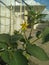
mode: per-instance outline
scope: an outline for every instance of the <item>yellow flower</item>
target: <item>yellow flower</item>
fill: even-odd
[[[26,30],[28,25],[25,21],[22,25],[21,23],[22,28],[20,29],[25,30]]]

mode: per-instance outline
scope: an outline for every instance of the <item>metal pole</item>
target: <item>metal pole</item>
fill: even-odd
[[[22,22],[22,0],[21,0],[20,10],[20,14],[21,24]]]
[[[15,12],[16,1],[14,0],[13,12],[13,31],[14,33],[14,29],[15,21],[15,14],[14,16]]]
[[[1,16],[0,18],[0,34],[1,32]],[[1,3],[0,5],[0,17],[1,15]]]
[[[6,17],[4,22],[5,22],[4,28],[5,27],[5,28],[4,32],[6,32],[6,26],[5,26],[6,24],[6,19],[7,19]],[[5,18],[6,16],[6,6],[5,8]]]
[[[11,21],[12,17],[11,19],[12,11],[12,5],[9,7],[11,8],[10,13],[10,21],[9,30],[10,35],[11,33]]]

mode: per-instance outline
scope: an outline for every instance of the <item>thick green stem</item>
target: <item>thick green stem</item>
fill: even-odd
[[[28,39],[30,37],[32,33],[34,23],[33,25],[32,23],[30,33]]]
[[[32,25],[31,30],[29,36],[30,38],[31,35],[33,26]]]
[[[24,31],[24,38],[26,42],[28,41],[27,37]]]

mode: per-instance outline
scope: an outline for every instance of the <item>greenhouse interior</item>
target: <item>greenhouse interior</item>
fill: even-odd
[[[15,30],[19,30],[21,28],[20,24],[24,22],[24,19],[27,23],[28,17],[26,16],[24,16],[24,14],[27,15],[28,13],[28,7],[22,2],[20,1],[19,3],[19,0],[18,1],[16,0],[17,1],[13,0],[2,0],[4,1],[1,0],[0,5],[0,33],[9,33],[13,34],[14,29]],[[45,9],[45,5],[31,5],[31,7],[33,7],[36,12],[43,13],[41,12]],[[36,25],[35,24],[35,26],[36,26]]]
[[[49,19],[48,21],[49,17],[48,19],[49,15],[49,11],[47,11],[46,6],[45,4],[39,4],[39,2],[37,3],[35,3],[35,0],[0,0],[0,65],[49,65],[49,57],[48,59],[49,55],[49,43],[48,45],[49,41]],[[2,44],[4,43],[8,43],[7,44],[8,47],[6,49],[6,45]],[[16,51],[17,52],[16,55],[18,56],[15,56],[14,52]],[[16,45],[18,44],[18,47],[16,49]],[[21,55],[21,54],[23,50],[23,55]],[[8,60],[8,57],[10,57],[10,60]],[[30,45],[26,43],[31,43]],[[7,52],[5,54],[4,50],[5,51]],[[12,55],[7,55],[7,54],[11,54]],[[13,43],[17,43],[17,44],[13,44]],[[8,50],[9,53],[7,53]],[[20,55],[19,53],[20,51]],[[31,54],[31,58],[30,56]],[[46,11],[48,12],[45,12]]]

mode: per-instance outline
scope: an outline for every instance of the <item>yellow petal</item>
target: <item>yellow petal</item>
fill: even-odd
[[[25,30],[26,30],[28,25],[25,21],[22,25],[21,23],[22,28],[20,29]]]

